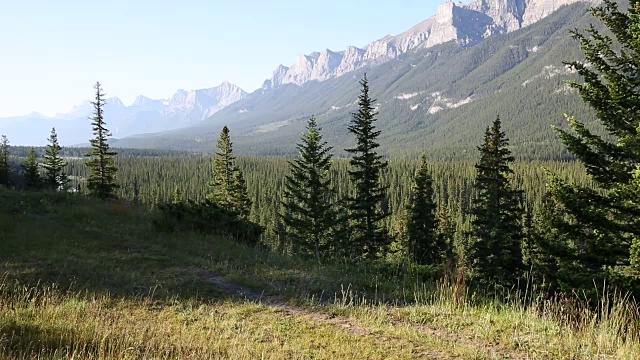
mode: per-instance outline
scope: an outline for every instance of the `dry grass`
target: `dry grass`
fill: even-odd
[[[456,273],[438,284],[423,283],[402,273],[380,276],[376,266],[355,268],[344,265],[319,265],[245,247],[226,240],[187,234],[157,234],[148,226],[149,216],[129,206],[97,204],[78,199],[59,200],[33,195],[17,195],[0,191],[0,314],[0,358],[13,359],[375,359],[640,359],[638,307],[633,300],[606,293],[598,309],[591,309],[575,299],[547,299],[534,293],[516,294],[510,302],[480,299],[468,291],[463,277]],[[398,305],[380,299],[403,299]]]
[[[171,304],[158,304],[149,299],[118,299],[105,295],[93,298],[80,294],[62,295],[48,288],[36,294],[32,291],[10,291],[10,297],[4,290],[0,316],[0,356],[13,359],[196,359],[231,358],[235,359],[278,358],[296,359],[309,358],[409,358],[415,355],[413,345],[400,342],[379,342],[376,338],[352,335],[348,331],[302,317],[286,316],[265,305],[227,301],[207,304],[190,301],[176,301]]]

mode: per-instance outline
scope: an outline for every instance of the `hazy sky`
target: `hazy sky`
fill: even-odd
[[[0,117],[22,115],[35,111],[50,115],[67,110],[92,96],[92,85],[99,80],[108,96],[118,96],[127,106],[140,94],[153,98],[167,98],[180,88],[189,90],[215,86],[225,80],[238,85],[250,92],[258,88],[279,64],[292,65],[300,54],[325,49],[342,50],[349,45],[362,46],[385,35],[401,33],[435,13],[440,0],[326,0],[322,1],[288,0],[228,0],[224,1],[206,0],[112,0],[108,1],[70,0],[0,0]]]

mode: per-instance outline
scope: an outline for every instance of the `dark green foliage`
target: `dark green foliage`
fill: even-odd
[[[85,164],[90,170],[90,175],[87,181],[87,187],[91,195],[101,199],[108,199],[115,198],[115,192],[118,188],[116,175],[117,169],[114,158],[118,154],[110,150],[107,138],[111,135],[109,131],[105,126],[104,117],[105,95],[98,81],[95,86],[95,99],[92,103],[94,109],[94,113],[91,122],[93,130],[94,138],[90,140],[91,146],[91,152],[85,155],[91,158]]]
[[[561,236],[557,238],[551,252],[562,266],[559,272],[558,284],[561,290],[589,289],[592,297],[598,296],[595,287],[608,284],[629,289],[640,290],[640,277],[633,267],[632,250],[640,237],[640,206],[638,198],[636,173],[640,164],[640,90],[638,79],[640,64],[640,1],[631,0],[628,13],[619,11],[616,3],[606,0],[603,5],[592,9],[591,13],[605,25],[613,36],[607,35],[592,26],[583,33],[574,30],[573,37],[578,40],[586,58],[585,62],[575,61],[569,64],[583,79],[584,83],[571,82],[570,86],[578,91],[583,101],[592,108],[607,136],[601,136],[575,117],[567,116],[572,133],[556,127],[558,135],[567,148],[585,167],[587,172],[596,184],[596,188],[571,184],[554,177],[550,181],[550,191],[554,201],[563,208],[562,215],[550,224]]]
[[[437,233],[439,244],[444,247],[443,253],[445,261],[452,264],[456,264],[457,260],[455,249],[455,244],[456,226],[446,206],[441,204],[437,213],[437,225],[438,223]]]
[[[36,154],[35,149],[32,148],[29,153],[29,155],[22,165],[24,182],[25,188],[28,190],[40,190],[42,187],[42,180],[39,169],[39,165]]]
[[[0,142],[0,186],[9,187],[10,185],[10,180],[9,176],[11,169],[9,158],[10,154],[9,147],[9,141],[5,135],[2,135]]]
[[[144,157],[137,153],[128,153],[124,156],[121,151],[117,158],[120,179],[123,185],[119,190],[118,196],[131,201],[135,197],[133,184],[137,181],[143,185],[140,189],[139,199],[142,205],[157,208],[159,204],[170,201],[176,189],[180,190],[180,200],[191,199],[197,202],[203,202],[207,194],[207,184],[211,179],[213,162],[209,156],[177,154],[173,156],[159,156],[154,153]],[[473,162],[462,161],[427,162],[428,172],[433,176],[434,202],[443,210],[438,212],[439,235],[454,241],[448,251],[453,254],[449,259],[465,261],[466,236],[472,228],[471,219],[468,215],[476,195],[473,186],[477,172]],[[253,201],[249,220],[260,225],[265,229],[260,238],[260,243],[280,253],[291,252],[281,217],[276,215],[282,212],[282,206],[285,178],[290,172],[289,162],[286,158],[240,157],[235,161],[246,177],[247,192]],[[545,168],[567,181],[587,187],[592,186],[583,167],[575,162],[515,162],[510,164],[513,171],[510,182],[525,191],[532,208],[534,228],[538,228],[540,206],[545,202],[547,174]],[[386,230],[397,229],[404,219],[410,197],[412,180],[420,163],[416,160],[390,159],[388,167],[381,174],[381,182],[388,186],[388,208],[391,215],[380,225]],[[334,258],[350,258],[354,243],[350,242],[352,229],[348,221],[338,220],[332,231],[334,247],[327,252]],[[350,168],[348,159],[334,158],[329,174],[338,199],[346,198],[353,190],[348,172]],[[69,159],[68,171],[74,182],[87,177],[88,173],[81,160]],[[348,214],[348,201],[336,203],[337,219],[344,219]],[[447,261],[447,269],[455,269],[456,261]],[[555,239],[557,232],[550,232],[549,240]],[[545,282],[550,283],[550,276],[544,275]],[[390,255],[387,259],[394,261],[398,258]],[[390,248],[396,250],[396,243]],[[441,274],[441,266],[436,270]]]
[[[44,160],[42,165],[45,170],[43,181],[45,188],[53,190],[60,190],[64,191],[69,181],[68,176],[66,175],[64,170],[68,163],[61,157],[61,151],[62,149],[58,143],[57,135],[54,127],[52,128],[50,137],[48,138],[49,144],[46,148],[45,153]]]
[[[139,198],[142,205],[156,206],[160,203],[169,201],[178,186],[182,194],[181,199],[192,199],[199,202],[204,200],[207,194],[207,185],[211,180],[213,162],[210,157],[197,155],[187,156],[180,154],[173,156],[158,156],[154,154],[147,156],[119,150],[117,159],[118,175],[122,185],[117,194],[121,198],[133,200],[135,196],[133,184],[137,181],[141,184]],[[277,228],[277,213],[281,212],[281,205],[285,176],[290,172],[287,158],[239,157],[236,164],[243,172],[247,185],[247,191],[253,203],[249,219],[268,228]],[[446,206],[455,227],[456,254],[460,251],[465,232],[470,230],[470,222],[466,215],[470,207],[476,170],[473,162],[459,161],[444,162],[428,162],[428,168],[433,177],[435,203]],[[513,182],[526,191],[529,201],[537,208],[544,197],[547,178],[546,168],[556,173],[564,179],[586,186],[590,185],[584,170],[579,164],[571,162],[517,162],[511,164],[514,171]],[[391,214],[382,224],[387,229],[395,229],[401,219],[405,218],[405,210],[408,205],[411,183],[419,161],[403,159],[390,159],[388,168],[382,172],[382,183],[389,186],[388,197],[388,209]],[[348,159],[334,158],[330,174],[338,199],[346,198],[352,190],[348,172],[350,168]],[[70,159],[66,172],[72,176],[72,184],[75,188],[79,180],[82,185],[89,172],[81,160]],[[262,239],[265,244],[276,244],[276,239],[270,238],[270,233],[265,232]],[[339,221],[338,226],[350,230],[345,221]],[[348,242],[349,237],[338,237],[341,242]],[[345,202],[343,210],[349,205]]]
[[[232,209],[235,180],[235,175],[237,168],[235,165],[235,157],[233,153],[232,143],[230,139],[228,126],[224,126],[221,132],[217,145],[219,151],[215,153],[214,157],[213,176],[213,181],[209,184],[211,191],[208,197],[222,207],[228,210]]]
[[[556,203],[552,197],[548,194],[544,199],[533,218],[525,249],[527,267],[531,272],[533,282],[538,285],[542,284],[546,288],[552,293],[559,291],[562,286],[559,279],[571,277],[574,278],[584,276],[583,272],[571,273],[575,270],[571,264],[572,260],[567,256],[567,248],[561,251],[563,255],[559,256],[560,254],[558,244],[566,243],[566,235],[559,229],[563,227],[562,220],[566,215],[566,212]]]
[[[328,153],[332,150],[322,138],[321,130],[317,125],[316,120],[313,116],[308,122],[307,131],[301,136],[301,143],[298,144],[299,158],[289,162],[291,173],[286,176],[283,195],[283,205],[284,211],[282,217],[287,229],[287,238],[290,242],[294,252],[307,256],[313,256],[319,259],[328,255],[329,250],[335,247],[332,229],[338,219],[334,204],[335,194],[331,186],[330,172],[332,156]]]
[[[376,141],[380,133],[375,126],[377,112],[373,107],[375,100],[370,98],[368,81],[366,74],[360,83],[362,88],[358,101],[359,111],[352,114],[353,120],[348,129],[356,138],[356,147],[344,150],[353,155],[350,162],[349,176],[355,188],[355,193],[349,200],[350,217],[353,224],[353,248],[357,254],[361,254],[366,258],[374,258],[380,255],[389,243],[391,239],[380,223],[389,215],[382,207],[383,202],[386,198],[387,187],[380,183],[381,172],[387,167],[387,162],[376,152],[379,145]]]
[[[163,231],[186,231],[207,234],[228,236],[239,242],[252,246],[257,245],[263,230],[261,226],[250,221],[240,218],[238,213],[226,209],[209,199],[199,203],[192,201],[174,201],[158,205],[158,214],[157,219],[153,222],[156,228]]]
[[[438,265],[444,262],[445,245],[441,242],[442,238],[438,236],[437,230],[438,224],[436,217],[436,206],[434,202],[433,180],[428,171],[426,157],[423,156],[414,178],[409,203],[407,217],[407,249],[410,258],[419,264],[434,265]]]
[[[490,286],[497,284],[508,287],[515,285],[523,270],[522,255],[522,246],[523,234],[521,222],[522,218],[521,202],[522,192],[513,189],[510,180],[513,175],[510,165],[514,160],[508,148],[508,140],[501,128],[501,120],[497,118],[491,127],[487,128],[483,144],[478,148],[481,154],[480,162],[476,165],[477,173],[474,187],[476,195],[471,206],[472,223],[467,260],[475,278],[483,285]]]
[[[244,178],[243,172],[239,169],[236,169],[234,176],[232,187],[231,199],[231,203],[232,209],[238,213],[240,217],[246,219],[250,214],[252,206],[252,202],[248,195],[246,182]]]
[[[233,154],[233,149],[228,127],[224,126],[222,130],[217,144],[219,151],[214,155],[213,176],[213,180],[209,185],[211,191],[206,197],[215,202],[224,209],[237,212],[242,217],[246,218],[250,212],[252,203],[247,194],[246,185],[242,172],[235,164],[235,157]]]

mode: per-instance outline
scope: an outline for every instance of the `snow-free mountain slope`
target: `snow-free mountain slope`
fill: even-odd
[[[532,25],[519,30],[491,37],[474,46],[462,47],[454,42],[413,50],[382,64],[323,81],[311,81],[302,85],[285,84],[273,89],[256,91],[195,126],[161,134],[119,140],[117,145],[127,147],[157,147],[209,151],[214,149],[218,132],[223,125],[231,126],[236,151],[241,154],[268,155],[291,155],[296,153],[295,145],[309,116],[316,115],[327,140],[339,155],[345,154],[340,150],[352,146],[353,137],[347,131],[359,92],[358,81],[366,70],[379,113],[377,126],[382,131],[380,152],[397,155],[440,154],[455,157],[473,157],[486,127],[499,113],[517,155],[539,158],[560,157],[563,149],[550,125],[564,126],[563,113],[571,113],[588,121],[589,112],[576,94],[569,90],[563,81],[576,78],[562,63],[583,58],[579,46],[568,34],[574,28],[583,29],[596,22],[586,11],[590,4],[580,3],[564,7]]]
[[[263,89],[271,89],[286,84],[294,84],[301,85],[311,80],[324,81],[364,67],[383,63],[415,49],[432,47],[451,41],[455,41],[463,46],[475,45],[492,36],[511,32],[538,22],[561,7],[582,0],[475,0],[469,4],[457,3],[449,1],[439,6],[437,14],[399,35],[385,37],[369,44],[362,49],[352,46],[343,51],[335,52],[327,49],[306,55],[300,55],[296,63],[289,67],[281,65],[275,70],[271,78],[264,82]]]

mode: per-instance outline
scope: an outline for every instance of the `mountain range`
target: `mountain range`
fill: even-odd
[[[353,138],[347,130],[359,93],[358,81],[366,71],[379,114],[377,126],[381,131],[380,150],[388,155],[401,156],[417,156],[422,153],[439,158],[474,158],[486,126],[499,115],[510,138],[512,149],[517,156],[538,159],[565,159],[567,154],[550,126],[567,126],[563,114],[570,113],[590,124],[594,116],[576,94],[566,84],[566,80],[576,80],[577,76],[563,62],[584,59],[578,44],[570,35],[570,30],[587,28],[592,24],[599,25],[588,12],[591,2],[572,3],[532,0],[513,19],[524,19],[520,22],[512,21],[514,27],[473,43],[465,36],[434,46],[422,45],[389,59],[383,59],[347,73],[299,83],[285,83],[263,87],[194,126],[167,132],[117,140],[117,146],[128,147],[177,149],[210,152],[215,148],[217,134],[222,126],[230,125],[237,153],[248,155],[291,155],[296,153],[295,145],[309,117],[316,116],[326,138],[338,155],[347,155],[341,150],[353,146]],[[466,6],[486,9],[493,19],[510,19],[508,9],[522,9],[512,0],[495,0],[504,11],[494,11],[488,2],[476,2]],[[430,22],[437,23],[443,8],[463,9],[460,13],[468,14],[461,4],[446,3]],[[453,22],[469,28],[479,16],[477,10],[472,17]],[[492,19],[494,25],[487,28],[494,29],[506,26],[510,21],[498,22]],[[545,9],[534,13],[527,13],[527,9]]]
[[[114,137],[119,138],[137,134],[152,133],[180,128],[195,124],[211,116],[232,103],[245,98],[248,94],[238,86],[225,82],[218,86],[211,88],[187,91],[181,89],[168,99],[153,99],[140,95],[135,100],[130,106],[126,106],[118,97],[106,98],[105,109],[105,120]],[[52,127],[56,127],[61,143],[68,145],[86,143],[91,136],[91,129],[88,117],[92,114],[93,106],[90,101],[85,101],[68,112],[49,117],[36,113],[32,113],[25,116],[0,119],[0,133],[7,134],[12,144],[44,145]]]
[[[549,125],[564,126],[563,113],[570,112],[589,121],[592,115],[565,83],[576,75],[562,63],[583,58],[578,45],[569,35],[573,28],[583,29],[596,22],[586,10],[597,1],[559,0],[475,0],[469,4],[448,2],[440,6],[436,15],[395,36],[387,36],[361,48],[351,46],[342,51],[325,50],[301,56],[291,67],[280,65],[259,89],[248,95],[239,89],[232,101],[218,102],[219,108],[209,112],[206,106],[192,106],[199,110],[192,116],[183,115],[189,111],[169,112],[170,102],[139,98],[140,105],[158,109],[126,116],[108,107],[106,113],[112,112],[109,125],[117,139],[113,145],[125,147],[181,149],[209,152],[215,147],[215,139],[222,126],[229,124],[238,154],[289,155],[295,153],[295,144],[309,116],[316,116],[327,138],[338,154],[353,141],[347,130],[359,91],[358,80],[367,72],[373,95],[377,98],[378,126],[382,131],[381,150],[388,154],[414,156],[424,151],[458,157],[471,156],[485,128],[499,113],[517,155],[542,158],[563,156],[562,149]],[[208,103],[178,91],[175,97],[178,103]],[[124,137],[137,132],[148,134]],[[173,121],[172,115],[184,121]]]
[[[489,37],[511,32],[533,24],[551,14],[561,6],[577,2],[577,0],[476,0],[469,4],[457,3],[449,1],[439,7],[436,15],[427,19],[401,34],[394,36],[389,35],[362,48],[351,46],[345,50],[336,52],[326,49],[322,51],[300,56],[295,64],[289,67],[281,65],[275,70],[272,77],[264,82],[262,88],[266,90],[285,84],[291,83],[300,85],[313,80],[321,81],[340,76],[358,69],[383,63],[415,49],[427,48],[453,41],[463,46],[474,46]]]

